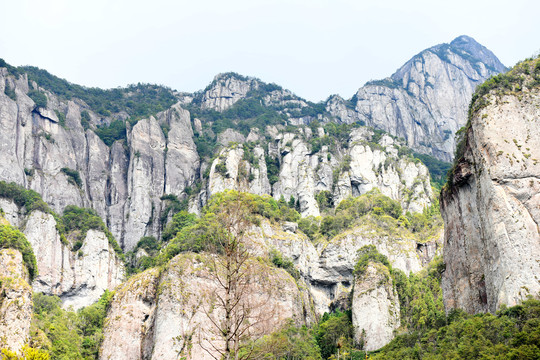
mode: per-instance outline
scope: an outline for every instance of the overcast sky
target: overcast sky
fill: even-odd
[[[107,88],[142,82],[163,84],[181,91],[194,91],[204,88],[217,73],[233,71],[278,84],[312,101],[322,100],[335,93],[349,99],[367,80],[387,77],[414,55],[424,49],[464,34],[471,36],[494,52],[505,65],[509,66],[540,51],[540,0],[489,1],[485,0],[417,0],[413,1],[357,0],[110,0],[0,0],[3,15],[0,25],[0,57],[13,65],[35,65],[74,83]]]

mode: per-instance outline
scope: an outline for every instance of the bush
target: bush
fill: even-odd
[[[61,309],[61,300],[55,296],[49,296],[38,293],[34,294],[34,314],[32,322],[30,343],[47,351],[55,359],[98,359],[100,346],[103,339],[103,328],[106,315],[112,299],[113,293],[106,291],[96,303],[81,309],[76,312]]]
[[[35,104],[36,108],[46,108],[47,106],[47,99],[46,95],[42,92],[38,90],[30,90],[27,95],[32,99]]]
[[[125,261],[125,257],[120,247],[95,210],[87,208],[80,208],[73,205],[69,205],[64,210],[62,218],[60,219],[64,227],[64,231],[69,232],[79,231],[76,240],[81,242],[81,246],[86,237],[88,230],[92,229],[102,231],[106,236],[110,245],[111,245],[118,256]],[[74,251],[79,250],[74,247]]]
[[[40,195],[36,192],[32,190],[28,190],[14,183],[8,183],[4,181],[0,181],[0,197],[9,199],[13,200],[18,207],[25,209],[27,214],[28,214],[35,210],[39,210],[45,213],[52,213],[52,211],[46,203],[42,199]]]
[[[36,259],[34,255],[32,247],[24,235],[24,234],[14,227],[7,225],[0,225],[0,249],[7,249],[9,248],[19,250],[22,254],[23,260],[28,270],[31,282],[38,274],[38,271]]]
[[[82,186],[82,180],[78,171],[65,167],[60,170],[68,177],[68,182],[79,187],[80,189]]]

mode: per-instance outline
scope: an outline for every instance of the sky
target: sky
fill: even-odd
[[[454,0],[450,1],[430,0],[215,0],[0,0],[3,15],[0,24],[0,58],[13,65],[34,65],[73,83],[94,87],[111,88],[141,82],[162,84],[177,90],[191,92],[205,88],[217,73],[232,71],[278,84],[309,100],[317,102],[335,93],[349,99],[366,81],[388,77],[415,54],[434,45],[448,42],[460,35],[469,35],[492,51],[507,67],[540,51],[540,1],[536,0]]]

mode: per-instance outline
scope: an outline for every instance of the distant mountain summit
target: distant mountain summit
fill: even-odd
[[[506,68],[492,52],[468,36],[460,36],[448,44],[439,44],[423,51],[414,56],[388,78],[369,82],[357,92],[351,101],[354,105],[352,109],[335,102],[329,108],[330,113],[340,121],[346,122],[361,121],[369,125],[405,139],[408,145],[420,152],[432,155],[442,160],[448,161],[452,159],[455,146],[454,137],[455,132],[466,123],[467,110],[472,94],[477,86],[491,76],[503,72]]]

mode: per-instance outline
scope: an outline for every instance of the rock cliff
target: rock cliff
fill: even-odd
[[[302,216],[320,216],[320,209],[315,196],[323,191],[331,194],[334,206],[338,206],[342,199],[352,196],[359,196],[375,188],[391,198],[400,201],[405,211],[421,212],[423,208],[430,205],[433,195],[429,179],[429,172],[424,165],[404,155],[400,155],[401,143],[386,134],[379,137],[375,132],[361,127],[352,130],[343,144],[315,148],[317,141],[331,138],[322,127],[318,129],[320,136],[310,135],[306,128],[303,133],[277,132],[274,146],[269,148],[269,155],[265,155],[264,149],[255,143],[252,149],[247,146],[234,145],[221,151],[220,156],[216,158],[212,164],[209,176],[207,196],[229,189],[254,193],[259,195],[270,194],[278,200],[282,197],[287,201],[292,197],[297,200]],[[280,173],[268,174],[269,161],[278,162]]]
[[[23,215],[23,211],[18,208],[13,202],[0,198],[0,205],[4,211],[7,219],[15,219],[12,223],[19,225],[31,245],[37,261],[38,276],[32,281],[32,289],[36,292],[41,292],[47,295],[55,295],[61,298],[65,307],[71,306],[76,309],[92,304],[98,300],[105,290],[112,290],[124,281],[125,275],[125,265],[113,248],[103,231],[89,230],[82,242],[82,247],[76,251],[72,250],[73,245],[62,238],[57,228],[57,223],[53,215],[37,210],[27,215]]]
[[[457,160],[450,180],[441,197],[441,208],[445,223],[445,243],[444,260],[446,267],[442,280],[442,284],[446,309],[462,308],[471,313],[495,311],[505,304],[509,306],[515,305],[530,295],[538,296],[540,289],[540,264],[539,206],[540,174],[540,137],[538,123],[540,116],[540,59],[520,63],[508,73],[486,83],[478,90],[471,105],[471,117],[464,131],[464,138],[458,147]]]
[[[195,359],[211,359],[218,355],[211,345],[220,346],[221,337],[212,324],[212,320],[221,322],[221,313],[215,313],[211,292],[218,287],[217,283],[208,267],[211,255],[180,254],[170,262],[162,272],[156,269],[149,270],[132,278],[118,289],[113,300],[104,332],[104,340],[101,350],[100,359],[128,358],[133,359],[176,359],[180,356],[188,356]],[[285,320],[292,318],[299,324],[304,324],[314,318],[307,293],[298,286],[293,278],[283,270],[270,267],[253,259],[253,273],[258,279],[245,295],[254,310],[248,316],[259,321],[255,325],[256,331],[264,335],[281,328]]]

